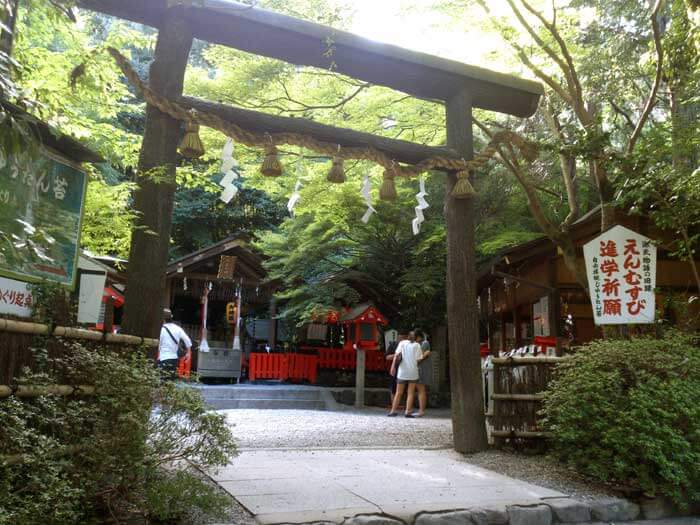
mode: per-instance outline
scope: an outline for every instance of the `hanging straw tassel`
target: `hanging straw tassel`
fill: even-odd
[[[185,133],[179,147],[180,153],[185,157],[191,159],[197,158],[203,155],[205,151],[201,140],[199,136],[199,124],[192,120],[186,121],[185,129]]]
[[[277,149],[270,139],[270,143],[265,148],[265,158],[260,170],[263,175],[269,177],[277,177],[282,175],[283,169],[282,165],[278,157]]]
[[[471,198],[477,194],[469,180],[469,172],[464,170],[457,172],[457,181],[451,193],[452,196],[458,199],[466,199]]]
[[[381,200],[392,201],[397,199],[397,193],[395,185],[396,169],[392,166],[391,168],[385,169],[384,174],[383,182],[380,188],[379,192],[379,196]]]
[[[344,160],[336,155],[333,159],[332,166],[327,176],[327,181],[333,183],[344,183],[346,179],[344,168]]]

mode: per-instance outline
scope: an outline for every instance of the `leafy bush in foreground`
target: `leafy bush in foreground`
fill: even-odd
[[[569,360],[557,367],[555,378],[549,385],[544,404],[545,424],[554,435],[553,442],[555,454],[580,472],[597,480],[636,487],[650,494],[666,496],[681,505],[700,500],[700,349],[696,338],[678,333],[671,333],[662,339],[642,338],[630,340],[614,340],[596,341],[582,348]]]
[[[6,461],[0,461],[0,524],[49,524],[102,523],[108,518],[122,522],[135,517],[150,522],[181,519],[191,511],[217,518],[221,518],[230,501],[195,473],[195,469],[224,465],[236,451],[232,435],[222,416],[206,411],[200,394],[193,389],[183,388],[171,382],[161,384],[158,372],[140,352],[123,357],[103,348],[88,349],[78,344],[67,345],[66,356],[51,362],[43,374],[27,373],[21,381],[31,385],[50,384],[95,385],[99,395],[68,398],[48,395],[31,400],[0,399],[0,454]]]

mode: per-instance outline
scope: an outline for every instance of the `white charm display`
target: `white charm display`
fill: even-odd
[[[363,180],[363,184],[361,190],[361,194],[367,206],[367,210],[366,211],[361,219],[363,223],[367,224],[371,217],[377,211],[372,207],[371,188],[371,184],[369,176],[365,176]]]
[[[413,220],[412,223],[413,234],[416,235],[420,232],[422,222],[425,222],[423,211],[429,207],[429,205],[425,199],[428,194],[425,190],[425,181],[422,176],[419,181],[419,193],[415,196],[418,204],[415,208],[416,216]]]
[[[237,162],[233,156],[234,148],[234,143],[232,139],[228,138],[223,148],[221,157],[222,163],[220,171],[224,176],[218,184],[223,188],[220,198],[224,203],[228,204],[238,192],[238,189],[233,182],[240,177]]]

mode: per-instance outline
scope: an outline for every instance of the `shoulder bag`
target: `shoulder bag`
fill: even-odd
[[[168,326],[163,325],[163,327],[169,335],[172,340],[177,344],[177,357],[181,359],[187,355],[187,347],[182,339],[176,340],[172,333],[167,327]]]

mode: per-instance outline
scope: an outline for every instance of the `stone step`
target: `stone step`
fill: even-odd
[[[312,410],[325,410],[326,406],[324,402],[319,400],[289,399],[231,399],[213,398],[207,400],[207,405],[213,409],[219,410],[228,409],[289,409]]]
[[[309,400],[316,401],[321,399],[321,393],[317,390],[289,389],[278,388],[234,388],[201,388],[202,396],[207,400],[212,399],[246,400],[263,399],[270,399]]]

